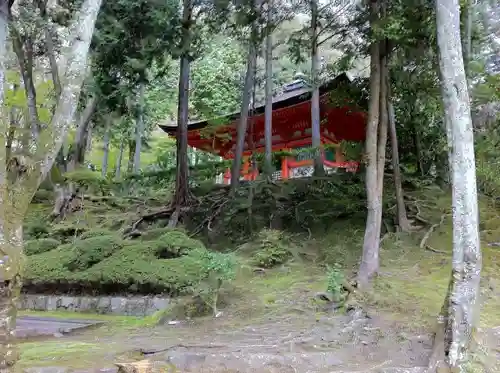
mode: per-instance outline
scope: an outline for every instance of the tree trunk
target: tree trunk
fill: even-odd
[[[36,100],[36,91],[33,76],[33,41],[28,37],[24,44],[21,37],[15,27],[11,28],[13,34],[12,41],[14,52],[16,53],[18,60],[27,102],[29,123],[34,138],[38,137],[40,129],[38,110]]]
[[[20,273],[23,257],[22,217],[14,211],[15,218],[4,212],[0,224],[0,235],[3,239],[0,243],[0,253],[3,259],[0,265],[0,317],[2,322],[0,325],[0,369],[8,369],[14,365],[19,357],[18,351],[15,345],[15,337],[13,333],[16,327],[17,306],[21,288],[21,278]],[[12,210],[11,206],[5,206],[6,202],[3,202],[3,207]]]
[[[435,338],[435,350],[444,343],[443,356],[435,357],[437,367],[445,367],[453,371],[461,371],[467,361],[467,356],[476,323],[478,318],[480,274],[481,270],[481,252],[478,228],[478,214],[473,129],[470,110],[470,103],[465,70],[463,62],[460,32],[460,9],[458,0],[436,0],[437,34],[441,83],[446,123],[449,127],[448,133],[452,147],[451,157],[452,175],[453,246],[452,271],[449,292],[443,307],[447,310],[447,318],[441,326],[446,331],[439,333],[444,338]]]
[[[123,138],[122,138],[120,142],[119,154],[116,166],[115,176],[118,180],[120,178],[121,174],[121,169],[123,158],[124,148],[125,142]]]
[[[239,185],[241,166],[245,144],[245,140],[247,132],[249,112],[250,101],[254,84],[254,71],[256,64],[257,53],[255,44],[255,40],[252,36],[249,45],[247,60],[247,67],[244,85],[243,92],[239,124],[237,130],[237,141],[231,171],[231,194],[234,193]],[[255,36],[256,25],[254,23],[252,34]]]
[[[387,94],[388,101],[387,105],[388,109],[389,126],[390,132],[392,155],[393,176],[394,180],[396,199],[397,211],[398,225],[401,231],[406,232],[410,231],[410,225],[408,220],[404,201],[404,197],[399,159],[398,142],[394,108],[391,102],[390,87],[388,82],[388,96]]]
[[[103,155],[102,164],[101,175],[102,177],[106,177],[108,170],[109,151],[110,149],[110,136],[111,118],[107,117],[106,120],[107,121],[104,135],[103,144]]]
[[[464,29],[463,52],[463,57],[465,69],[467,75],[469,68],[469,64],[471,60],[472,56],[472,32],[474,12],[473,13],[474,7],[474,0],[468,0],[465,5],[466,8],[464,14]]]
[[[168,225],[170,227],[175,227],[180,217],[180,211],[182,207],[190,204],[193,198],[190,192],[188,178],[188,143],[187,139],[188,135],[189,107],[189,89],[190,67],[189,53],[191,46],[191,28],[193,5],[192,0],[183,0],[183,14],[182,37],[182,43],[183,53],[181,57],[180,66],[178,105],[177,139],[176,166],[176,187],[172,206],[175,207],[175,211],[172,215]]]
[[[272,0],[268,0],[267,5],[267,22],[265,56],[265,112],[265,154],[264,173],[270,178],[272,174],[272,112],[273,90],[272,61],[272,32],[271,28],[272,20]]]
[[[94,96],[89,99],[85,108],[80,118],[75,137],[74,145],[70,157],[70,169],[73,170],[80,166],[84,163],[85,158],[86,146],[88,141],[89,131],[92,116],[97,108],[97,98],[98,97]]]
[[[138,114],[136,120],[135,142],[136,147],[135,151],[134,158],[133,172],[136,173],[140,170],[140,160],[141,154],[142,140],[144,129],[144,95],[145,83],[141,82],[139,87],[138,100]]]
[[[378,133],[380,114],[380,85],[381,81],[380,50],[380,42],[372,42],[371,49],[370,95],[369,102],[368,121],[366,131],[365,151],[366,163],[367,218],[364,237],[362,257],[357,278],[358,286],[363,287],[367,287],[371,278],[375,275],[379,267],[379,255],[380,225],[378,221],[382,207],[380,196],[378,189],[378,162],[377,155]],[[372,22],[375,23],[378,19],[378,4],[373,1],[371,12]]]
[[[127,171],[128,173],[132,173],[133,169],[133,164],[135,156],[135,148],[136,150],[135,140],[129,140],[128,143],[128,156]]]
[[[320,87],[319,70],[318,39],[318,7],[317,0],[310,0],[311,14],[311,75],[312,85],[311,108],[311,129],[312,147],[314,150],[314,175],[324,175],[324,169],[322,160],[321,143],[320,116],[320,100],[319,85]]]

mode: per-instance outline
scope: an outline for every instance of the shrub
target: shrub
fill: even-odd
[[[81,240],[85,240],[91,238],[105,236],[112,236],[115,234],[109,230],[105,229],[98,229],[96,230],[92,230],[84,232],[78,237]]]
[[[24,229],[24,233],[26,238],[29,239],[38,239],[47,237],[49,234],[49,229],[45,223],[41,222],[31,222],[31,223],[27,225]]]
[[[141,240],[145,241],[149,241],[156,240],[162,236],[162,235],[171,231],[173,230],[170,228],[164,227],[160,227],[158,228],[153,228],[146,231],[141,234]]]
[[[24,246],[24,251],[25,255],[29,256],[44,253],[52,250],[58,247],[61,243],[60,241],[50,238],[41,238],[43,239],[25,241]]]
[[[55,225],[51,230],[51,236],[64,242],[65,242],[69,239],[72,239],[85,232],[88,228],[81,226],[77,226],[73,224],[65,223],[61,223]]]
[[[333,300],[337,302],[342,301],[345,297],[345,293],[343,285],[345,280],[345,277],[343,273],[339,264],[335,263],[332,267],[328,266],[327,269],[328,270],[327,275],[327,292],[331,294]]]
[[[201,242],[190,238],[181,231],[170,230],[155,241],[124,241],[114,236],[106,235],[93,237],[60,246],[53,250],[28,257],[25,273],[25,290],[31,291],[56,292],[78,291],[80,293],[111,293],[136,292],[145,294],[166,292],[174,294],[191,293],[198,288],[200,283],[207,280],[209,271],[199,255],[193,253],[206,250]],[[170,259],[161,259],[169,249]]]
[[[256,265],[266,268],[270,268],[279,264],[285,263],[291,256],[288,246],[281,231],[270,229],[264,229],[258,234],[257,241],[258,250],[253,255],[253,260]]]
[[[99,236],[86,239],[79,239],[74,242],[71,247],[71,259],[66,262],[65,265],[70,271],[83,270],[87,269],[103,260],[122,248],[123,244],[122,240],[112,235],[108,235],[106,236]]]

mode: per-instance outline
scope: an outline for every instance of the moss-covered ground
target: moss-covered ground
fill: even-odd
[[[348,278],[357,268],[364,228],[362,220],[339,220],[320,231],[288,237],[297,253],[310,255],[291,255],[288,262],[262,271],[254,271],[249,253],[252,249],[251,243],[237,251],[242,264],[234,281],[224,286],[222,294],[223,315],[217,319],[205,316],[174,326],[158,323],[165,320],[178,319],[185,315],[186,307],[177,306],[146,319],[99,315],[100,319],[108,321],[107,326],[78,335],[48,341],[22,343],[20,367],[65,365],[75,367],[106,366],[117,360],[139,359],[137,348],[153,349],[178,343],[206,344],[215,339],[214,335],[223,335],[220,340],[233,339],[234,345],[248,343],[239,333],[252,328],[258,331],[271,329],[270,333],[276,335],[291,334],[303,329],[312,330],[313,326],[324,325],[336,329],[324,321],[324,315],[313,300],[315,292],[326,290],[327,276],[326,264],[338,263]],[[389,233],[383,238],[380,275],[374,280],[374,289],[364,300],[371,313],[384,320],[378,326],[396,346],[404,336],[430,333],[443,301],[450,274],[451,244],[452,235],[451,216],[441,217],[450,213],[451,200],[448,194],[435,188],[411,192],[411,204],[417,205],[421,216],[433,224],[442,223],[432,232],[424,248],[419,247],[426,230],[409,234]],[[500,209],[490,199],[480,198],[480,224],[483,255],[483,279],[480,332],[500,326],[500,248],[491,243],[500,242]],[[493,344],[482,348],[482,361],[491,369],[498,360]],[[85,223],[95,229],[102,225],[102,220],[93,214]],[[384,348],[391,351],[392,346],[380,343],[373,350]],[[34,206],[32,216],[44,210],[41,206]],[[66,317],[67,313],[51,313],[50,316]],[[124,216],[131,213],[123,210]]]

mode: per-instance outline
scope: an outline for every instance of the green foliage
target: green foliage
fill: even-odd
[[[217,314],[217,307],[220,290],[223,284],[234,280],[236,276],[236,257],[230,253],[226,254],[208,251],[204,249],[195,249],[188,255],[194,258],[200,264],[203,275],[202,276],[199,283],[194,287],[194,292],[203,299],[206,304],[209,304],[215,317]]]
[[[78,236],[79,241],[80,240],[86,240],[92,238],[104,236],[112,236],[115,234],[109,230],[105,229],[94,229],[96,230],[91,230],[84,232]]]
[[[257,250],[253,255],[253,262],[260,267],[269,268],[285,263],[291,256],[291,253],[288,248],[288,245],[285,239],[284,232],[272,229],[262,229],[258,235],[256,244],[258,248]]]
[[[78,239],[72,244],[70,249],[71,253],[71,259],[65,262],[64,264],[66,268],[71,271],[81,271],[89,268],[105,259],[123,247],[123,241],[112,235],[105,236],[103,235],[86,239]]]
[[[334,301],[339,301],[343,300],[345,296],[345,292],[343,286],[345,279],[341,266],[337,262],[332,266],[327,266],[327,292],[331,294]]]
[[[206,264],[206,257],[189,254],[194,251],[199,253],[205,250],[202,243],[189,237],[181,231],[171,230],[154,241],[123,241],[114,236],[97,236],[83,240],[79,239],[41,254],[29,256],[25,271],[25,290],[37,292],[55,292],[76,291],[82,293],[114,293],[118,292],[143,293],[189,293],[208,277],[209,271],[215,271],[222,280],[227,277],[225,272],[214,264],[212,268]]]
[[[80,188],[89,192],[98,193],[102,193],[106,191],[109,187],[109,183],[106,179],[102,177],[100,173],[85,168],[81,168],[71,172],[65,173],[64,176],[66,182],[71,182],[75,184]]]
[[[33,240],[47,237],[49,234],[49,228],[45,222],[41,221],[33,221],[28,224],[24,228],[25,239],[31,239]]]
[[[60,241],[50,238],[43,238],[35,240],[29,240],[24,243],[24,252],[26,256],[29,256],[44,253],[52,250],[58,247],[61,243]]]

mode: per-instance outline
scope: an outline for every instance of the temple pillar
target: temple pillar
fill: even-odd
[[[281,176],[282,180],[286,180],[290,177],[289,176],[288,157],[283,157],[281,161]],[[288,151],[288,149],[284,150],[287,151]]]

